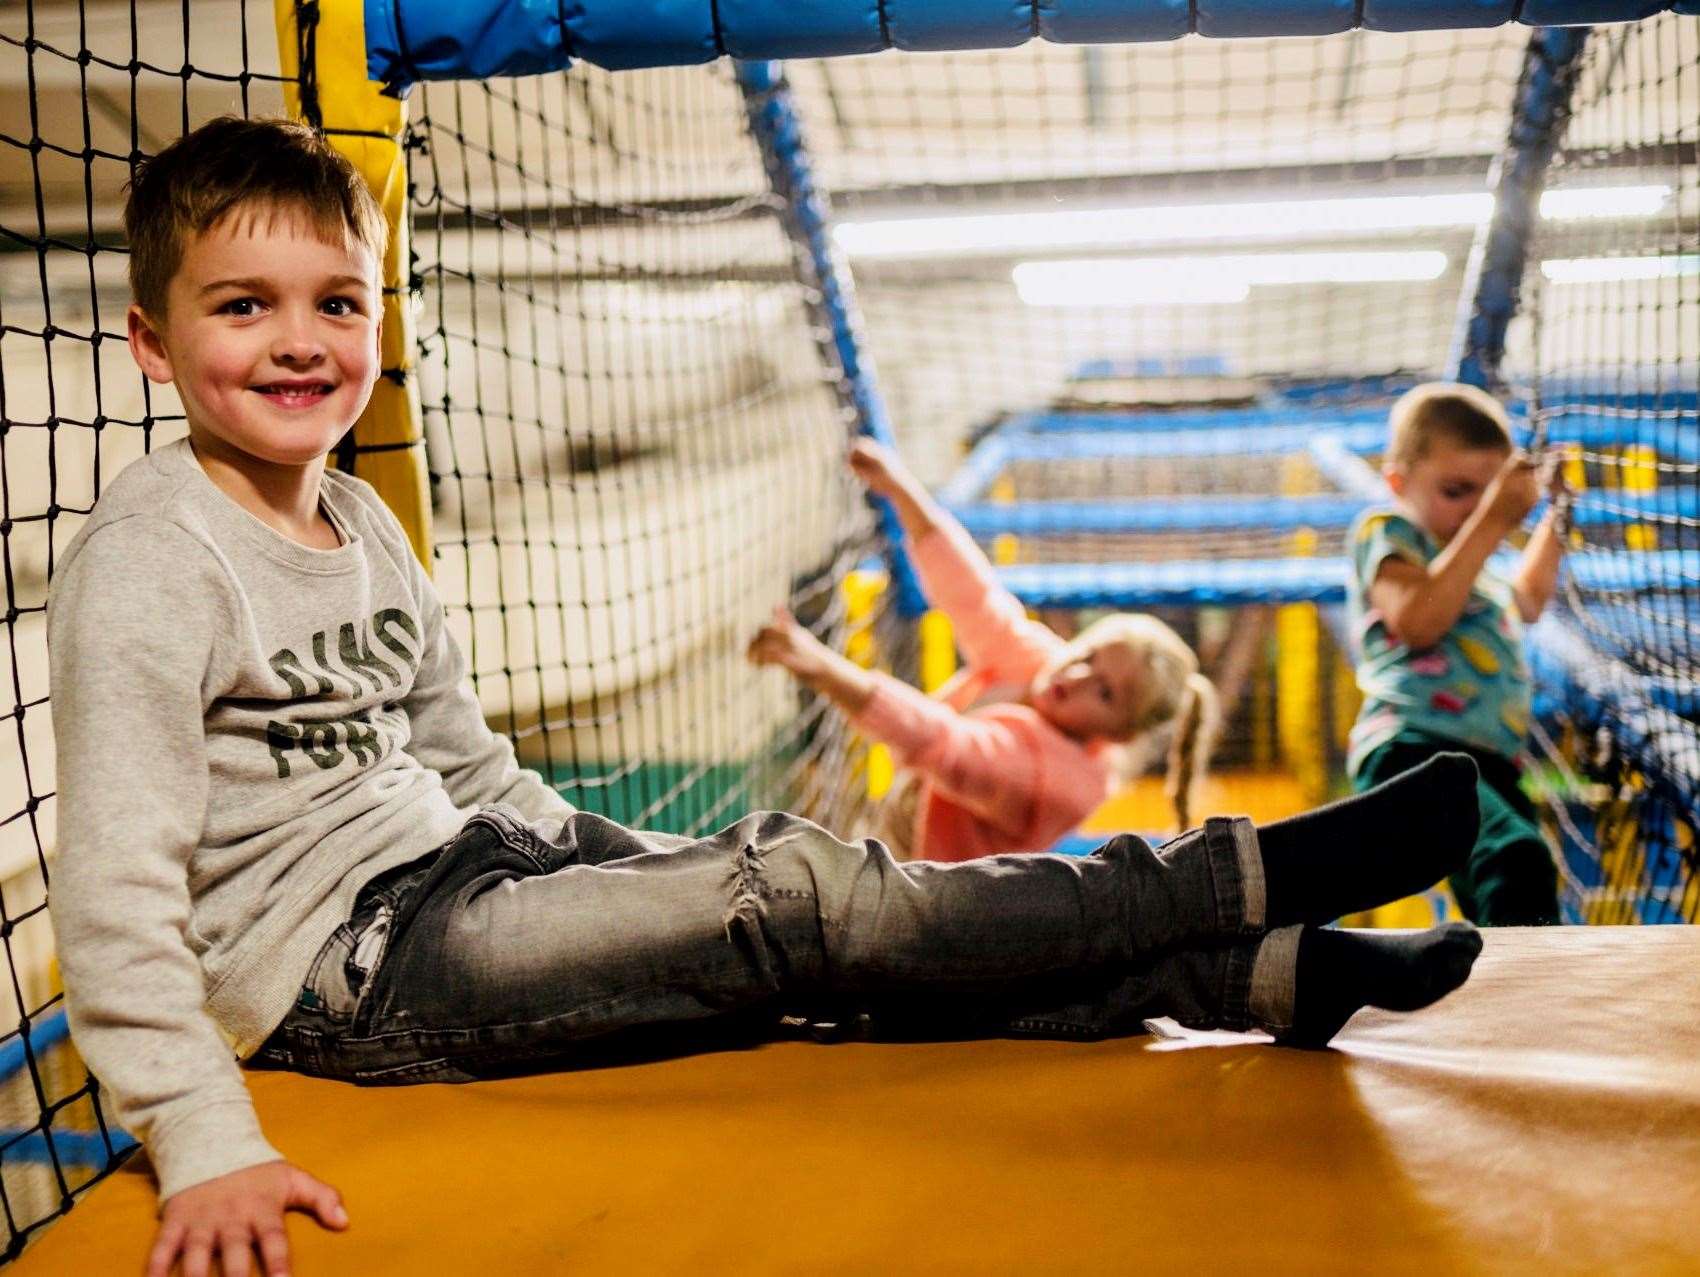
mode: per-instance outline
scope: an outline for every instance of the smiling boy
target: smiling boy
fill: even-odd
[[[367,483],[324,467],[326,453],[354,423],[378,375],[379,212],[354,169],[311,130],[281,122],[221,119],[180,138],[140,169],[125,213],[132,246],[131,350],[147,376],[178,386],[190,433],[130,464],[110,483],[54,570],[48,608],[59,822],[50,896],[72,1034],[114,1114],[147,1148],[163,1204],[148,1277],[245,1277],[289,1272],[285,1211],[307,1211],[331,1229],[348,1224],[336,1190],[283,1159],[263,1135],[238,1062],[366,1084],[457,1082],[559,1062],[586,1045],[717,1018],[733,1033],[776,1032],[785,1016],[867,1009],[983,1035],[1105,1036],[1164,1014],[1196,1027],[1263,1027],[1291,1045],[1322,1046],[1364,1005],[1414,1011],[1464,983],[1482,942],[1462,923],[1415,935],[1350,935],[1317,925],[1414,891],[1460,864],[1475,832],[1474,766],[1452,755],[1374,792],[1260,831],[1245,820],[1214,820],[1155,851],[1127,835],[1084,857],[1029,855],[950,865],[900,865],[878,841],[844,842],[801,816],[756,811],[701,839],[627,829],[565,803],[485,723],[439,599],[396,520]]]
[[[1393,406],[1384,474],[1396,504],[1361,514],[1350,535],[1354,568],[1348,598],[1364,703],[1351,735],[1348,768],[1358,789],[1366,789],[1443,751],[1468,751],[1479,765],[1480,832],[1468,865],[1449,879],[1464,916],[1484,925],[1549,924],[1559,921],[1555,865],[1520,783],[1520,758],[1529,724],[1530,684],[1522,650],[1522,626],[1537,619],[1556,589],[1563,548],[1557,501],[1534,529],[1511,580],[1501,578],[1488,559],[1535,505],[1544,483],[1536,465],[1514,448],[1505,411],[1489,394],[1469,385],[1431,382],[1409,391]],[[1544,481],[1561,492],[1555,470]]]
[[[176,384],[189,436],[153,450],[108,483],[87,523],[55,566],[48,620],[58,771],[59,846],[50,895],[74,1035],[125,1124],[146,1144],[165,1206],[149,1272],[162,1276],[177,1258],[196,1277],[219,1255],[225,1274],[247,1274],[255,1248],[269,1273],[284,1271],[283,1210],[308,1209],[330,1228],[347,1222],[335,1190],[282,1160],[261,1133],[235,1057],[251,1055],[300,995],[303,974],[369,883],[453,838],[478,804],[499,801],[532,818],[573,812],[486,727],[453,644],[443,642],[442,607],[395,520],[367,484],[325,468],[325,456],[364,408],[378,374],[383,216],[358,174],[309,130],[278,122],[222,119],[197,130],[140,169],[124,212],[131,245],[130,351],[150,381]]]

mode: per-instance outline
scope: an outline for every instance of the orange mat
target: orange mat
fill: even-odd
[[[1186,1273],[1696,1274],[1700,1257],[1700,928],[1494,931],[1472,982],[1458,995],[1415,1017],[1363,1013],[1327,1053],[1286,1052],[1227,1034],[1080,1044],[1029,1041],[901,1046],[788,1044],[619,1069],[455,1087],[368,1090],[268,1073],[251,1079],[263,1120],[275,1143],[344,1191],[354,1226],[338,1237],[292,1221],[298,1274],[901,1272],[958,1273],[1124,1272],[1184,1264]],[[99,1187],[16,1264],[19,1275],[138,1273],[152,1229],[152,1186],[142,1174],[121,1173]]]

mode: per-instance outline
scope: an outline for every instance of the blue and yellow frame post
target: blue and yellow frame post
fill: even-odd
[[[794,259],[824,364],[835,372],[834,389],[845,412],[857,431],[887,446],[894,446],[893,432],[862,333],[853,277],[829,237],[830,212],[824,192],[817,187],[798,109],[778,61],[736,61],[735,75],[744,99],[751,132],[761,152],[771,188],[782,208],[782,223],[795,248]],[[886,557],[900,616],[915,621],[926,611],[926,602],[905,547],[902,529],[888,501],[874,501],[887,543]]]
[[[432,563],[431,509],[418,399],[411,373],[416,336],[409,304],[409,226],[406,214],[407,176],[403,139],[406,123],[406,102],[384,94],[380,85],[368,79],[364,0],[276,0],[275,15],[287,110],[291,117],[319,129],[365,178],[383,211],[389,234],[383,263],[382,372],[368,404],[346,440],[330,454],[334,465],[371,483],[401,522],[421,563],[430,571]]]

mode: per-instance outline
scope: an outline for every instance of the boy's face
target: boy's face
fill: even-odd
[[[379,302],[374,255],[360,242],[332,243],[320,238],[305,215],[285,209],[239,208],[205,233],[191,238],[169,286],[166,317],[150,317],[133,304],[128,317],[131,350],[145,374],[155,382],[175,382],[196,443],[238,467],[256,462],[301,467],[323,457],[354,421],[366,403],[379,372]]]
[[[1390,487],[1415,517],[1418,523],[1442,545],[1450,541],[1476,508],[1509,454],[1503,449],[1465,447],[1447,439],[1435,439],[1421,458],[1405,467],[1390,465],[1383,470]]]

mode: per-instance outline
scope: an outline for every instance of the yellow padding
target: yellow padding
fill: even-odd
[[[326,136],[363,174],[382,208],[390,232],[383,265],[382,365],[385,371],[354,428],[357,445],[381,450],[359,453],[355,473],[372,484],[403,526],[422,565],[432,570],[431,509],[419,411],[411,374],[416,339],[408,299],[409,226],[406,214],[406,166],[400,142],[405,124],[405,102],[384,95],[366,78],[363,0],[318,0],[319,19],[314,40],[317,99]],[[287,110],[294,119],[302,117],[296,2],[277,0],[275,14]]]
[[[1700,927],[1492,930],[1472,980],[1458,994],[1415,1016],[1363,1012],[1327,1052],[1285,1052],[1232,1035],[1099,1042],[1003,1041],[908,1045],[792,1043],[608,1069],[460,1086],[365,1088],[264,1073],[250,1079],[265,1131],[283,1152],[343,1191],[353,1226],[338,1237],[291,1216],[297,1276],[477,1273],[524,1275],[850,1273],[1030,1274],[1221,1273],[1654,1277],[1700,1271],[1700,1068]],[[151,1183],[123,1173],[95,1190],[14,1266],[18,1276],[139,1274],[155,1224]]]

